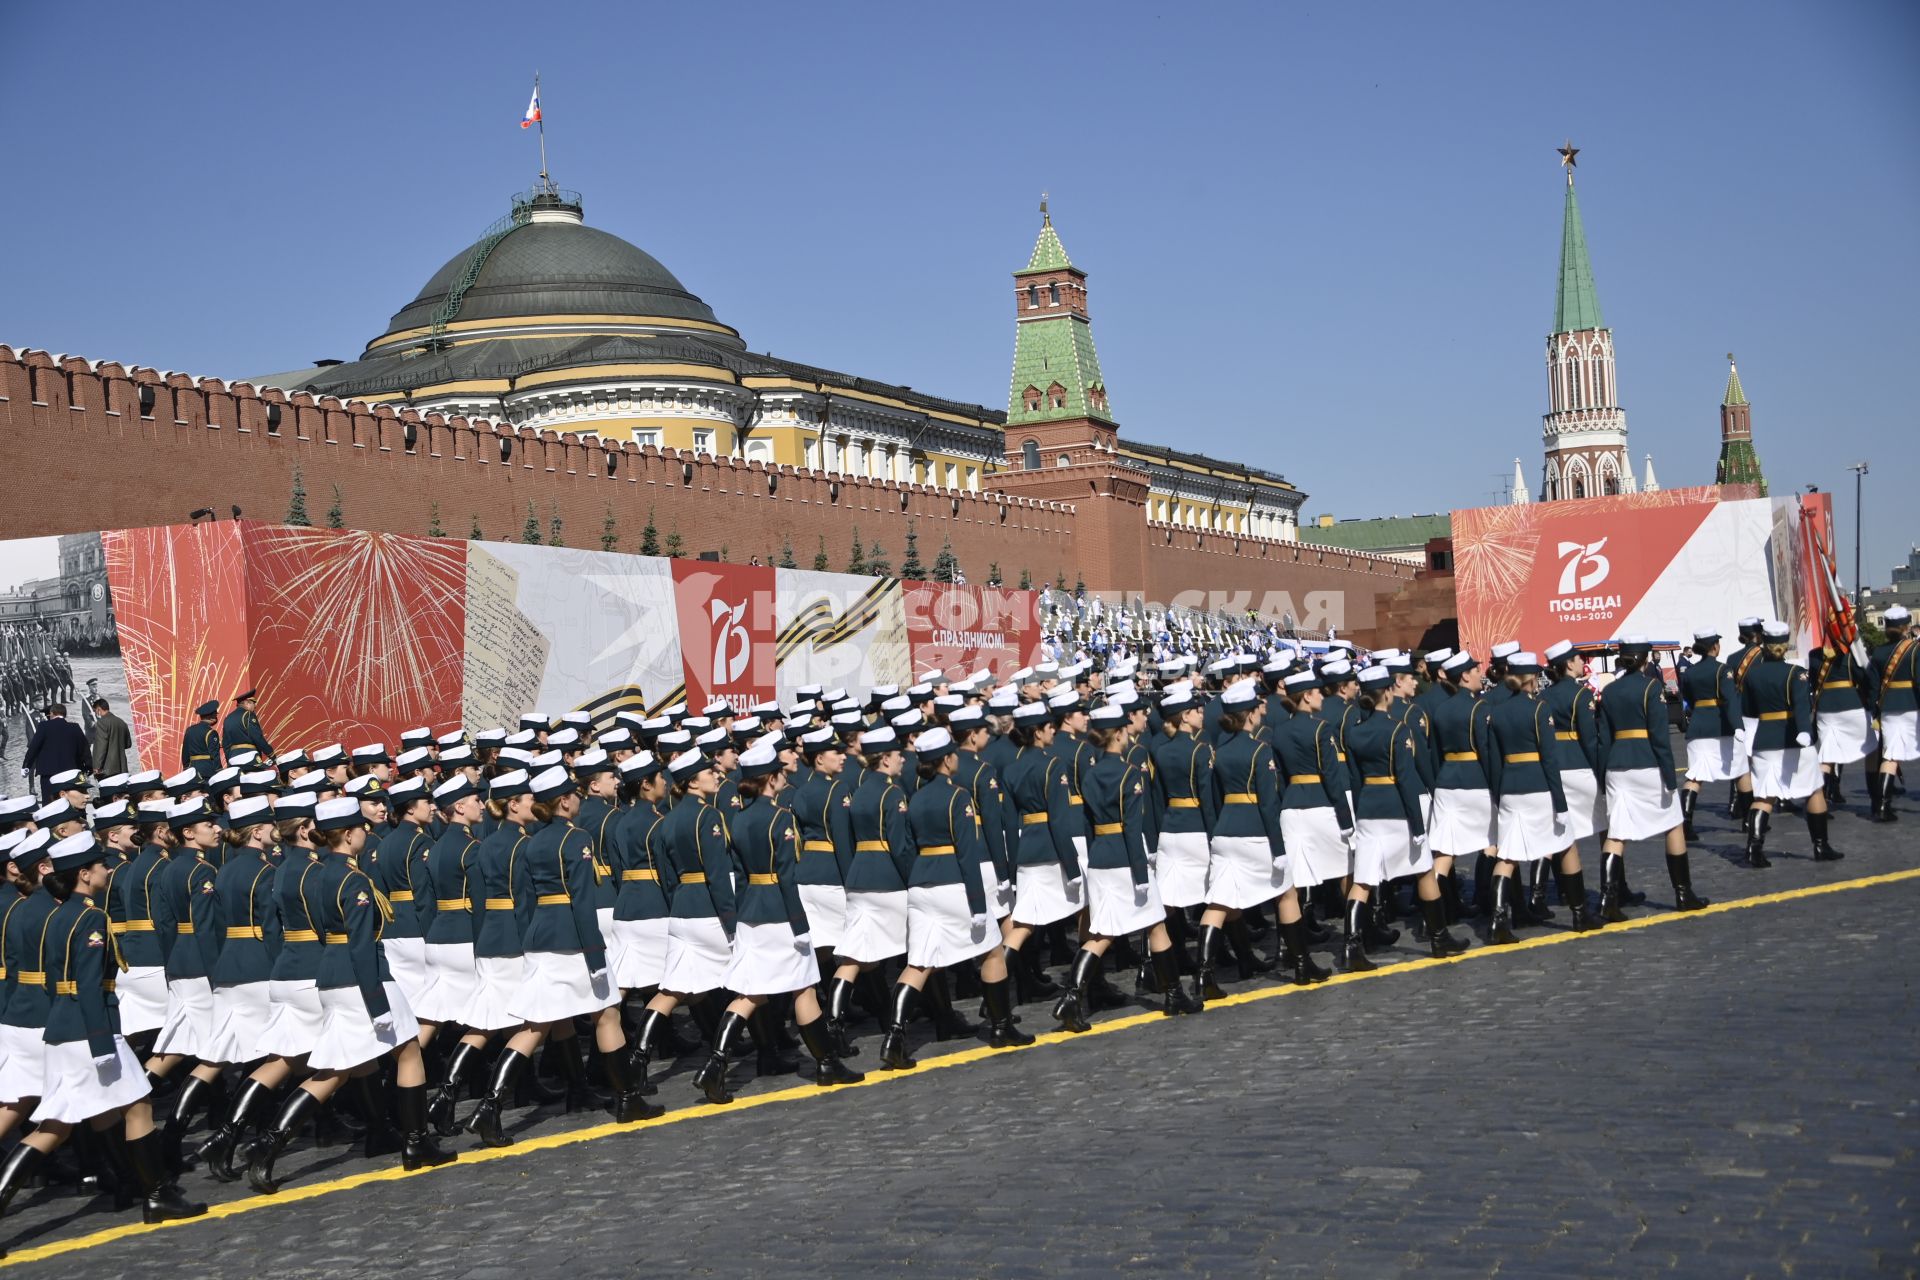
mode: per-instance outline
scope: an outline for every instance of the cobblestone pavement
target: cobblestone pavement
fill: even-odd
[[[332,1190],[325,1183],[385,1166],[297,1147],[282,1163],[290,1184],[271,1206],[162,1230],[133,1232],[39,1262],[33,1271],[102,1275],[180,1267],[205,1275],[518,1277],[552,1274],[1051,1276],[1056,1275],[1851,1275],[1920,1273],[1920,1158],[1918,878],[1537,945],[1352,979],[1272,999],[1264,982],[1231,988],[1254,996],[1181,1021],[1144,1017],[1110,1031],[1000,1055],[973,1049],[964,1063],[828,1093],[750,1078],[732,1108],[691,1106],[690,1059],[661,1082],[668,1121],[547,1149],[530,1149],[584,1120],[524,1115],[518,1149],[427,1174]],[[1920,812],[1906,802],[1907,821],[1884,828],[1844,815],[1834,825],[1846,862],[1814,865],[1798,818],[1783,819],[1771,871],[1739,868],[1732,828],[1714,815],[1696,852],[1695,887],[1718,901],[1805,889],[1920,866]],[[14,1254],[127,1223],[69,1195],[40,1192],[7,1221]],[[1635,849],[1635,885],[1651,895],[1639,918],[1661,917],[1670,895],[1654,849]],[[188,1186],[239,1207],[256,1203],[190,1174]],[[1051,1023],[1036,1004],[1023,1010],[1029,1030]],[[924,1048],[922,1063],[966,1045]]]

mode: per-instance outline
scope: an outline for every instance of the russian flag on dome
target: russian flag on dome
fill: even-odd
[[[539,96],[539,88],[537,81],[520,127],[527,128],[542,120]]]

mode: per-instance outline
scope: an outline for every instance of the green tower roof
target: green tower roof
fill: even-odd
[[[1569,174],[1565,203],[1562,244],[1553,333],[1565,333],[1604,328],[1591,268],[1577,196]]]
[[[1748,403],[1737,371],[1737,366],[1733,364],[1731,355],[1729,355],[1730,369],[1729,380],[1723,404],[1727,406],[1744,405]]]
[[[1085,417],[1113,422],[1088,318],[1072,310],[1063,309],[1021,320],[1016,327],[1016,345],[1008,403],[1008,427]],[[1014,276],[1041,271],[1073,269],[1055,229],[1046,217],[1028,266]],[[1040,393],[1038,407],[1029,411],[1025,392],[1030,386]],[[1063,403],[1056,409],[1051,393],[1057,384]]]
[[[1044,216],[1043,225],[1025,272],[1047,271],[1072,269],[1072,264],[1050,220],[1050,216]]]

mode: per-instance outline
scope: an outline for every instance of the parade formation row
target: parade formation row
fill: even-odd
[[[398,742],[275,753],[250,693],[199,708],[176,776],[45,774],[42,797],[0,801],[0,849],[14,887],[0,920],[0,1135],[26,1128],[0,1167],[0,1214],[77,1131],[78,1169],[156,1221],[204,1213],[178,1182],[187,1168],[277,1191],[276,1162],[311,1121],[415,1168],[450,1162],[456,1133],[505,1146],[502,1112],[524,1099],[606,1107],[622,1123],[658,1113],[655,1074],[676,1056],[697,1058],[692,1084],[713,1105],[732,1101],[729,1070],[750,1041],[759,1074],[793,1073],[802,1046],[819,1087],[858,1081],[853,1026],[873,1020],[880,1070],[913,1069],[910,1033],[922,1015],[940,1040],[981,1035],[994,1048],[1031,1043],[1016,1009],[1045,1000],[1062,1030],[1085,1031],[1094,1012],[1128,1002],[1105,976],[1118,967],[1169,1016],[1196,1014],[1219,995],[1223,964],[1312,984],[1330,976],[1313,952],[1328,946],[1347,970],[1369,969],[1403,908],[1435,957],[1470,946],[1452,927],[1477,913],[1493,946],[1546,918],[1547,867],[1575,930],[1602,928],[1642,899],[1627,886],[1626,844],[1661,840],[1677,909],[1698,910],[1686,852],[1703,784],[1727,781],[1751,865],[1762,866],[1773,813],[1802,807],[1816,859],[1835,860],[1828,812],[1846,765],[1867,760],[1873,818],[1894,821],[1901,764],[1916,758],[1916,642],[1893,610],[1889,643],[1868,658],[1823,649],[1810,671],[1789,660],[1786,627],[1743,619],[1738,651],[1721,660],[1718,633],[1698,632],[1678,690],[1687,714],[1684,763],[1671,746],[1667,697],[1643,639],[1618,640],[1602,689],[1573,645],[1490,653],[1215,653],[1038,664],[1005,682],[928,670],[908,689],[802,690],[796,705],[676,707],[655,718],[528,715],[515,731],[410,730]],[[1598,905],[1589,902],[1580,844],[1599,840]],[[689,1045],[672,1024],[685,1007],[702,1038]],[[954,1008],[977,997],[984,1029]]]

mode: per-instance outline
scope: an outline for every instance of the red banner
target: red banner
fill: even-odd
[[[915,672],[936,667],[954,677],[985,667],[1001,682],[1030,662],[1039,645],[1037,595],[1030,591],[903,581],[905,617]]]
[[[672,566],[687,702],[696,713],[710,698],[722,698],[738,709],[775,697],[777,660],[775,569],[763,566],[743,566],[700,560],[673,560]]]

